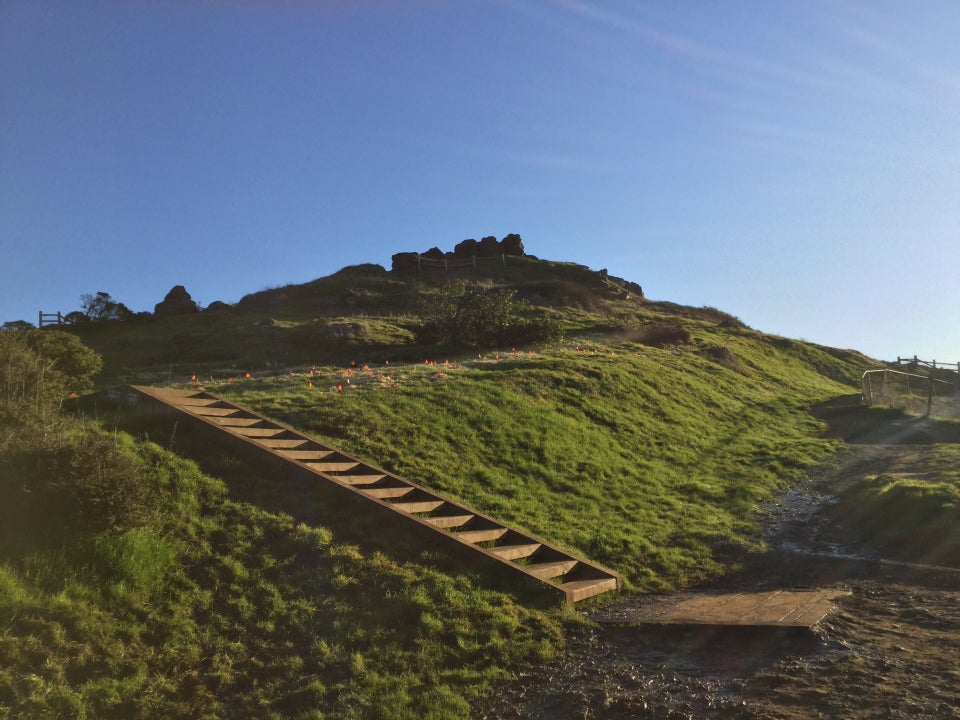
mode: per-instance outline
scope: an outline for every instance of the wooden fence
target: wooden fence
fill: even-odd
[[[500,254],[495,256],[474,256],[462,258],[453,257],[433,258],[422,255],[417,255],[417,264],[418,270],[429,269],[434,268],[446,271],[452,269],[468,267],[477,267],[481,264],[497,264],[506,265],[509,257],[518,260],[522,257],[504,254]]]
[[[61,312],[51,313],[46,313],[41,310],[39,313],[39,318],[38,327],[41,328],[48,325],[61,325],[70,324],[62,314]]]
[[[948,370],[960,374],[960,361],[953,363],[939,363],[935,360],[928,361],[920,360],[916,355],[912,358],[902,358],[898,356],[897,361],[898,366],[903,365],[918,367],[926,367],[935,370]]]

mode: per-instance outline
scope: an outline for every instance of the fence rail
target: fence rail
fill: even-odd
[[[953,363],[939,363],[935,360],[928,361],[920,360],[916,355],[911,358],[902,358],[898,356],[897,361],[898,366],[902,365],[923,367],[927,367],[936,370],[947,370],[960,373],[960,361]]]
[[[433,258],[422,255],[417,255],[417,264],[418,270],[422,270],[426,268],[434,268],[446,270],[467,267],[478,267],[479,264],[497,264],[506,265],[508,261],[507,258],[515,258],[519,260],[520,256],[513,256],[506,254],[501,254],[493,256],[473,256],[465,258]]]
[[[937,378],[932,375],[922,375],[894,370],[869,370],[864,373],[861,381],[864,401],[869,405],[888,405],[901,407],[908,410],[919,411],[926,403],[926,415],[930,415],[933,409],[934,399],[948,399],[953,406],[960,397],[960,380],[953,382]]]
[[[38,327],[42,328],[47,325],[61,325],[70,324],[62,314],[61,312],[51,313],[46,313],[41,310],[39,313],[39,318]]]

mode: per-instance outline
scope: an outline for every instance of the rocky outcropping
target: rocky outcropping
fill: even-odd
[[[172,288],[161,302],[155,305],[154,315],[158,318],[195,313],[199,312],[199,308],[196,302],[192,300],[191,296],[182,285],[177,285]]]
[[[457,244],[452,252],[445,253],[435,246],[423,253],[411,252],[398,253],[392,256],[392,270],[402,272],[418,268],[418,258],[424,258],[434,260],[465,260],[475,257],[497,257],[501,255],[526,256],[520,234],[513,233],[504,237],[502,241],[498,241],[495,236],[487,236],[478,241],[474,239],[466,239]]]

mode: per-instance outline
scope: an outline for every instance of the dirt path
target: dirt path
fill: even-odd
[[[839,407],[822,409],[833,433],[847,440],[839,466],[821,473],[768,509],[766,538],[771,551],[746,559],[745,570],[718,583],[715,587],[760,588],[844,587],[852,591],[813,632],[746,629],[659,630],[603,623],[625,613],[644,598],[629,598],[588,613],[601,624],[574,633],[563,656],[496,689],[479,717],[554,720],[600,718],[789,718],[960,718],[960,570],[904,558],[885,558],[862,544],[854,547],[846,541],[838,497],[869,474],[904,473],[923,478],[933,442],[957,442],[960,438],[929,437],[929,428],[915,422],[871,424],[860,411]]]

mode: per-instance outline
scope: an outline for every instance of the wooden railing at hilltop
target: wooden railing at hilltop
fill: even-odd
[[[916,355],[912,358],[902,358],[898,356],[897,361],[897,365],[904,365],[930,368],[934,370],[946,370],[956,372],[960,375],[960,361],[953,363],[939,363],[935,360],[928,361],[920,360]]]
[[[421,270],[429,268],[434,268],[446,270],[465,267],[476,267],[480,264],[497,264],[506,265],[509,258],[518,258],[521,256],[514,256],[506,254],[500,254],[493,256],[479,256],[475,255],[461,258],[455,257],[451,258],[447,257],[439,258],[429,257],[417,254],[417,269]]]
[[[51,313],[46,313],[41,310],[39,313],[39,318],[38,327],[41,328],[48,325],[61,325],[70,324],[69,322],[61,312]]]

